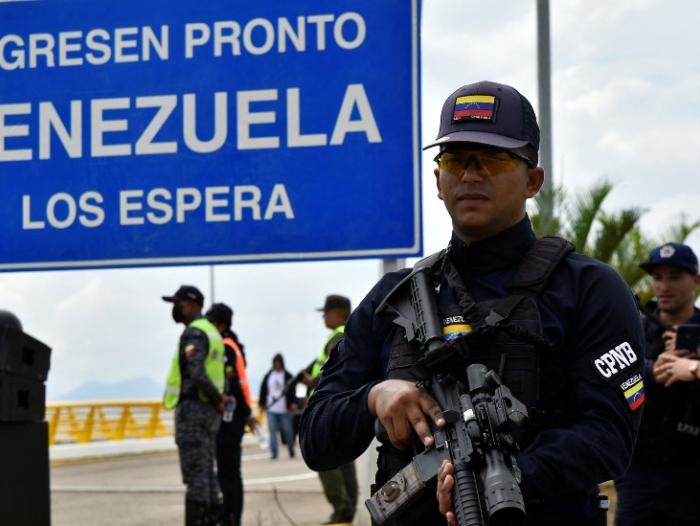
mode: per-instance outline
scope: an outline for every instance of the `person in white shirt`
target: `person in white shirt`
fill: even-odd
[[[287,387],[292,378],[291,374],[285,369],[283,356],[278,353],[273,358],[273,366],[266,374],[261,384],[259,402],[264,408],[267,414],[268,425],[270,436],[270,442],[271,458],[275,460],[278,456],[278,449],[277,434],[278,430],[282,432],[285,443],[288,449],[290,458],[295,457],[292,416],[296,408],[296,404],[293,397],[294,393]]]

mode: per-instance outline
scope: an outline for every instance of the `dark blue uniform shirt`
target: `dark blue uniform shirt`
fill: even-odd
[[[668,329],[647,318],[646,324],[648,348],[644,379],[647,385],[648,409],[645,414],[630,468],[616,483],[618,498],[616,526],[656,526],[670,524],[677,526],[700,525],[700,511],[696,502],[700,464],[700,437],[697,432],[700,425],[700,381],[678,382],[667,388],[654,380],[653,367],[659,354],[664,351],[663,333]],[[697,308],[686,324],[700,324],[700,312]],[[660,311],[652,309],[657,317]]]
[[[572,252],[556,269],[538,301],[543,325],[543,336],[563,353],[565,372],[562,378],[541,378],[541,397],[564,397],[570,425],[543,431],[517,459],[523,474],[526,498],[529,503],[545,502],[550,509],[557,506],[553,501],[568,502],[568,496],[588,492],[600,482],[613,479],[624,472],[629,464],[641,410],[632,408],[639,395],[629,399],[624,394],[641,374],[644,361],[644,339],[638,311],[628,286],[613,269],[589,257]],[[307,464],[314,470],[326,470],[350,461],[363,453],[373,439],[373,419],[367,404],[369,389],[385,378],[390,341],[396,328],[389,320],[376,317],[374,311],[388,293],[410,271],[406,269],[385,275],[368,294],[352,314],[346,326],[344,341],[325,365],[319,385],[304,414],[301,426],[301,449]],[[476,301],[505,296],[519,263],[536,238],[526,217],[522,222],[494,237],[467,245],[453,237],[450,255],[469,292]],[[626,360],[616,361],[611,352],[616,349]],[[575,511],[590,516],[590,508]]]

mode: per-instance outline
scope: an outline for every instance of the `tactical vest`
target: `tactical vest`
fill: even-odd
[[[560,356],[552,346],[543,339],[541,319],[537,299],[544,290],[551,275],[559,264],[575,248],[567,240],[554,237],[544,237],[536,240],[519,265],[509,287],[509,296],[476,302],[471,299],[457,271],[453,266],[446,251],[429,256],[417,264],[416,268],[427,265],[431,267],[435,283],[439,284],[438,305],[443,327],[443,340],[454,345],[469,341],[467,349],[468,359],[459,366],[465,368],[472,363],[481,363],[496,371],[515,396],[529,408],[529,428],[523,430],[519,440],[521,447],[525,447],[541,429],[564,423],[555,421],[564,414],[563,408],[546,406],[540,398],[541,372],[544,366],[547,375],[555,374]],[[387,378],[421,380],[421,371],[415,366],[422,355],[415,342],[407,342],[403,331],[397,330],[392,341],[387,367]],[[411,453],[400,452],[388,444],[383,444],[380,448],[378,483],[385,476],[390,477],[410,460]],[[482,333],[483,337],[473,339],[475,333]]]
[[[310,375],[312,379],[316,379],[321,374],[321,370],[328,357],[329,348],[335,343],[334,341],[344,334],[345,325],[337,326],[328,337],[314,363],[312,367]]]
[[[667,388],[657,384],[650,387],[644,405],[644,411],[635,450],[635,457],[640,460],[657,461],[687,460],[696,456],[700,447],[700,402],[694,398],[696,391],[688,383],[678,382]],[[654,362],[664,350],[663,342],[654,326],[648,321],[645,325],[646,347],[646,358]]]
[[[191,322],[188,327],[199,329],[207,335],[209,346],[204,366],[207,376],[220,394],[224,392],[225,375],[224,370],[224,347],[222,338],[218,330],[205,318],[198,318]],[[180,362],[181,350],[179,344],[172,360],[166,381],[166,389],[164,394],[163,405],[170,410],[176,407],[180,399],[182,383],[182,376]],[[199,399],[203,401],[208,400],[202,392],[198,392]]]

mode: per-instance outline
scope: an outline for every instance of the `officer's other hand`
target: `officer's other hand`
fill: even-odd
[[[444,460],[438,473],[437,486],[437,498],[440,513],[446,516],[448,526],[456,526],[456,518],[452,504],[452,492],[454,485],[454,467],[449,461]]]
[[[440,428],[446,424],[441,409],[435,400],[424,390],[419,388],[412,382],[404,380],[397,380],[391,379],[379,383],[372,387],[368,396],[368,407],[372,415],[378,418],[384,427],[393,446],[403,450],[411,444],[412,432],[416,433],[425,447],[431,447],[434,443],[427,418],[431,418]]]

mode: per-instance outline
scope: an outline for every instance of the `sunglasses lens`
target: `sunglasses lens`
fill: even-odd
[[[509,154],[505,152],[490,152],[481,156],[481,161],[484,166],[491,174],[515,170],[515,169],[520,161]]]
[[[438,161],[439,168],[443,171],[451,174],[456,176],[460,176],[464,172],[467,160],[467,158],[454,156],[447,154],[440,157]]]
[[[513,157],[508,152],[488,151],[478,151],[472,153],[455,155],[448,153],[443,154],[437,161],[440,170],[456,176],[461,176],[467,168],[468,164],[473,164],[481,172],[487,175],[491,175],[503,172],[512,171],[518,166],[519,160]]]

